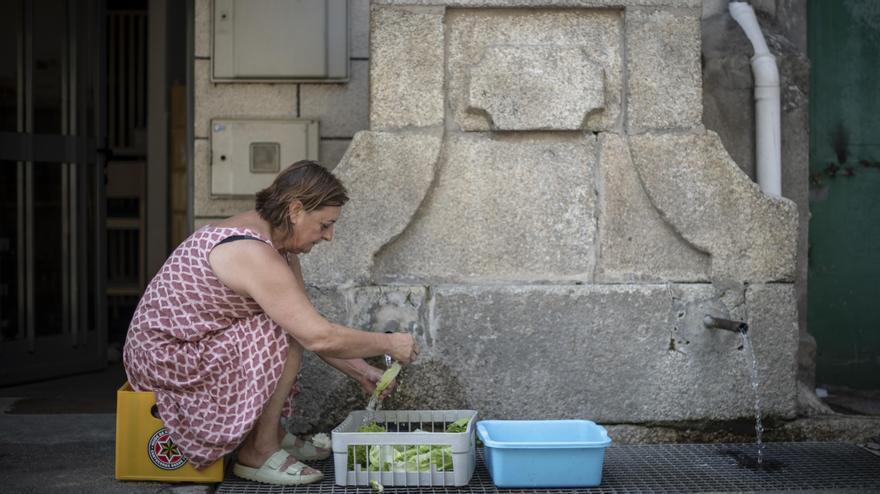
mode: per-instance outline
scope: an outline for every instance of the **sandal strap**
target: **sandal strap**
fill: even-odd
[[[309,466],[301,462],[297,461],[298,462],[290,464],[283,472],[289,475],[296,476],[300,475],[303,470]]]
[[[280,469],[288,459],[291,455],[287,452],[282,449],[275,452],[264,462],[264,466],[266,466],[273,470],[280,471]]]
[[[307,465],[299,461],[291,463],[283,470],[281,469],[288,460],[294,456],[282,449],[275,453],[267,459],[264,465],[270,469],[281,473],[293,476],[299,476],[304,469],[309,467]]]
[[[304,441],[302,446],[295,448],[307,455],[312,455],[316,454],[318,450],[316,446],[311,443],[307,441]]]
[[[310,441],[303,438],[299,438],[287,431],[285,436],[282,440],[282,447],[289,450],[292,449],[299,451],[307,455],[313,455],[317,453],[320,448]],[[298,440],[302,442],[302,446],[295,446]]]

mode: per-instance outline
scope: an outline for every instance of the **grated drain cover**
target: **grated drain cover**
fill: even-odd
[[[756,462],[756,446],[752,444],[681,444],[613,446],[607,449],[601,486],[592,488],[566,489],[497,489],[492,482],[479,453],[476,469],[469,485],[461,488],[428,487],[419,489],[386,487],[386,492],[393,494],[406,492],[433,493],[517,493],[534,492],[542,494],[567,493],[699,493],[791,491],[804,492],[880,492],[880,458],[855,445],[844,443],[787,443],[766,443],[763,465]],[[303,486],[275,486],[246,481],[227,473],[226,480],[216,489],[216,494],[289,494],[372,493],[369,487],[339,487],[334,484],[333,458],[319,462],[313,462],[313,466],[324,472],[325,478],[321,483]]]

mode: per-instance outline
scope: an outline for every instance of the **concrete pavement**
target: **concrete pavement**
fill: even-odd
[[[116,364],[101,372],[0,389],[0,493],[116,493],[211,494],[216,485],[148,482],[119,482],[114,477],[115,426],[115,391],[125,380],[121,366]],[[875,393],[861,393],[835,389],[826,401],[833,409],[852,413],[836,413],[820,402],[809,415],[780,425],[764,434],[770,441],[839,441],[859,443],[880,442],[880,397]],[[729,424],[691,424],[694,428],[672,430],[660,425],[653,427],[618,425],[608,427],[617,444],[647,442],[751,442],[751,433],[746,426],[740,434]]]
[[[119,482],[114,477],[115,414],[100,413],[96,414],[48,414],[28,415],[0,414],[0,491],[7,493],[77,493],[210,494],[215,488],[210,485],[188,484],[173,484],[153,482]]]

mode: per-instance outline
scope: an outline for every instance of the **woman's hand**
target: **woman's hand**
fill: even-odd
[[[377,382],[385,372],[373,366],[369,366],[358,380],[359,383],[366,393],[371,395],[375,391]],[[379,399],[383,400],[389,396],[397,388],[397,381],[395,378],[382,393]]]
[[[391,339],[391,348],[389,352],[393,360],[400,362],[403,365],[408,365],[417,359],[420,350],[412,335],[405,333],[393,333],[388,335]]]

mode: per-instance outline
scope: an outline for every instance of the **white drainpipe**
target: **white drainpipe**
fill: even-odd
[[[756,164],[758,184],[763,192],[777,197],[781,196],[781,135],[779,75],[775,57],[769,52],[765,39],[758,23],[752,6],[743,1],[730,1],[729,6],[730,14],[739,24],[751,42],[755,53],[751,60],[755,83],[756,117]]]

